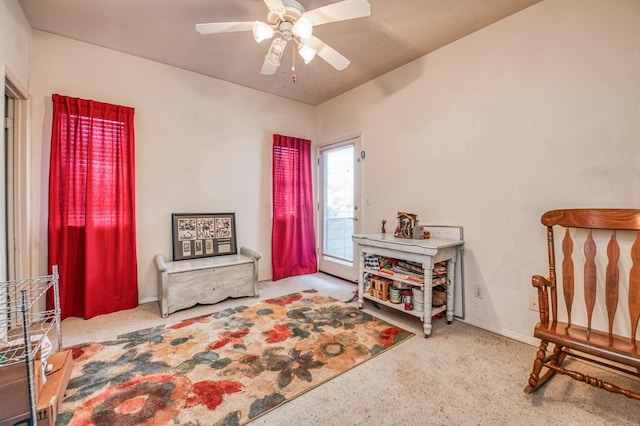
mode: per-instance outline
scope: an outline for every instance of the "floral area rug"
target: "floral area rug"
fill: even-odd
[[[403,330],[345,303],[309,290],[263,301],[254,305],[231,308],[171,325],[164,325],[121,335],[114,340],[88,343],[73,348],[74,368],[56,425],[151,425],[174,424],[241,425],[358,365],[412,336],[410,332]]]

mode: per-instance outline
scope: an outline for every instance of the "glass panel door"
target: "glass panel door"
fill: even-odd
[[[356,154],[359,150],[359,138],[353,138],[341,142],[320,147],[320,180],[321,184],[320,209],[321,228],[320,251],[320,270],[327,273],[352,281],[356,280],[357,272],[354,263],[355,255],[352,234],[359,232],[358,219],[358,163]]]

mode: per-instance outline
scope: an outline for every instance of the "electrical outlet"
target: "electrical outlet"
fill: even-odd
[[[529,310],[537,312],[539,312],[538,299],[537,295],[530,294],[529,297]]]
[[[477,298],[481,298],[483,297],[482,286],[478,284],[477,283],[474,287],[474,296]]]

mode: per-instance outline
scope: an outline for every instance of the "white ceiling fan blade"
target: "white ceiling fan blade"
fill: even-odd
[[[367,0],[344,0],[344,1],[332,4],[308,11],[302,15],[311,20],[313,25],[319,25],[339,21],[352,19],[370,16],[371,12],[371,6]]]
[[[286,10],[282,0],[263,0],[264,2],[271,12],[279,16],[283,16],[285,14]]]
[[[307,44],[311,47],[317,51],[317,55],[319,56],[336,69],[340,71],[348,67],[350,63],[348,59],[319,39],[312,35],[309,39],[305,40],[305,44]]]
[[[208,23],[196,24],[195,28],[197,32],[204,35],[224,33],[232,32],[247,31],[252,31],[254,23],[246,21],[248,22],[230,22]]]
[[[278,66],[273,64],[268,58],[265,58],[262,67],[260,71],[260,74],[265,75],[271,75],[275,74],[276,70],[277,70]]]

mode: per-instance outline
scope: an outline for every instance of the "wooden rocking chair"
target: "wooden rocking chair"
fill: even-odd
[[[538,292],[540,321],[535,327],[533,335],[541,340],[525,392],[534,392],[542,386],[556,373],[567,375],[581,382],[635,399],[640,401],[640,393],[579,372],[565,369],[561,366],[566,357],[570,356],[611,368],[639,378],[640,374],[640,354],[636,339],[640,314],[640,210],[630,209],[574,209],[549,211],[542,216],[541,221],[547,228],[549,268],[549,277],[534,275],[531,282]],[[584,233],[584,258],[583,289],[587,320],[579,322],[572,317],[576,281],[580,279],[574,272],[573,256],[578,257],[578,251],[574,254],[573,245],[577,233]],[[554,245],[554,227],[564,227],[562,246],[564,258],[562,262],[562,293],[565,301],[562,314],[567,318],[566,322],[559,321],[559,314]],[[604,229],[606,248],[601,244],[603,250],[607,255],[606,271],[598,275],[596,265],[596,253],[602,230]],[[614,334],[617,307],[628,307],[628,316],[617,320],[630,329],[630,333]],[[632,242],[630,252],[622,253],[617,236],[630,232]],[[599,330],[593,325],[595,307],[598,311],[605,312],[608,325]],[[619,259],[624,256],[632,262],[628,275],[619,273]],[[604,294],[598,294],[598,276],[604,281]],[[547,348],[550,343],[554,344],[553,352],[548,355]],[[592,231],[599,233],[595,240]]]

